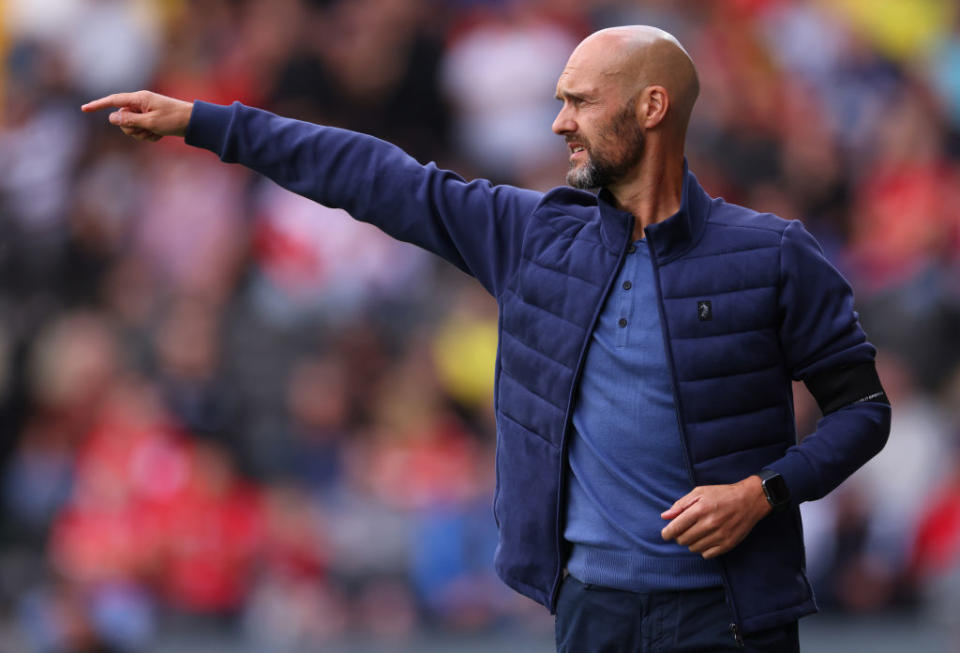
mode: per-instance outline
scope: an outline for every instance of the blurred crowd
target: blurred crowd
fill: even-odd
[[[496,535],[491,512],[495,434],[491,408],[497,317],[494,301],[466,276],[426,254],[171,138],[152,146],[127,139],[98,115],[81,115],[79,104],[110,92],[146,88],[186,99],[246,103],[302,119],[368,132],[465,175],[545,190],[562,182],[566,162],[562,140],[551,133],[556,78],[576,43],[595,28],[645,22],[677,34],[698,65],[703,89],[688,138],[689,165],[711,194],[804,222],[851,281],[895,411],[887,449],[825,500],[804,505],[809,570],[822,609],[839,612],[916,611],[960,630],[960,304],[960,10],[954,0],[330,0],[6,0],[0,9],[0,639],[33,651],[142,651],[168,630],[228,632],[262,650],[317,648],[359,632],[395,644],[426,628],[459,633],[546,627],[546,612],[502,586],[491,571]],[[801,434],[816,428],[817,405],[797,386],[797,419]]]

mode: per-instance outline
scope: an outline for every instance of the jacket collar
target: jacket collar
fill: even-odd
[[[695,176],[689,170],[686,159],[684,159],[683,170],[683,184],[681,194],[681,206],[676,213],[664,221],[648,226],[645,230],[645,236],[653,246],[656,256],[661,262],[684,253],[698,241],[703,232],[710,212],[711,198],[699,184]],[[617,209],[612,194],[604,188],[598,195],[598,204],[601,221],[601,232],[605,244],[613,250],[619,252],[630,237],[633,225],[634,217],[628,212]]]

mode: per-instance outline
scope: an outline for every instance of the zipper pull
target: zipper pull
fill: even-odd
[[[744,648],[745,644],[737,624],[732,622],[729,626],[729,629],[737,644],[738,648]]]

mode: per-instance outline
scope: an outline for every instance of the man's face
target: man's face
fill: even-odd
[[[569,168],[566,179],[570,186],[585,189],[607,187],[617,183],[627,176],[640,161],[644,146],[644,133],[636,118],[636,96],[624,102],[617,88],[587,87],[580,88],[573,82],[575,76],[566,71],[558,84],[557,97],[564,103],[553,125],[553,131],[564,137],[570,150]]]

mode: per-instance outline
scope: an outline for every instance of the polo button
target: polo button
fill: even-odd
[[[622,286],[624,290],[629,290],[632,288],[632,284],[629,280],[623,282]]]
[[[633,244],[632,244],[628,246],[627,252],[632,254],[632,253],[636,252],[637,247]]]
[[[628,322],[626,318],[620,318],[618,322],[619,326],[623,327],[627,326]]]

